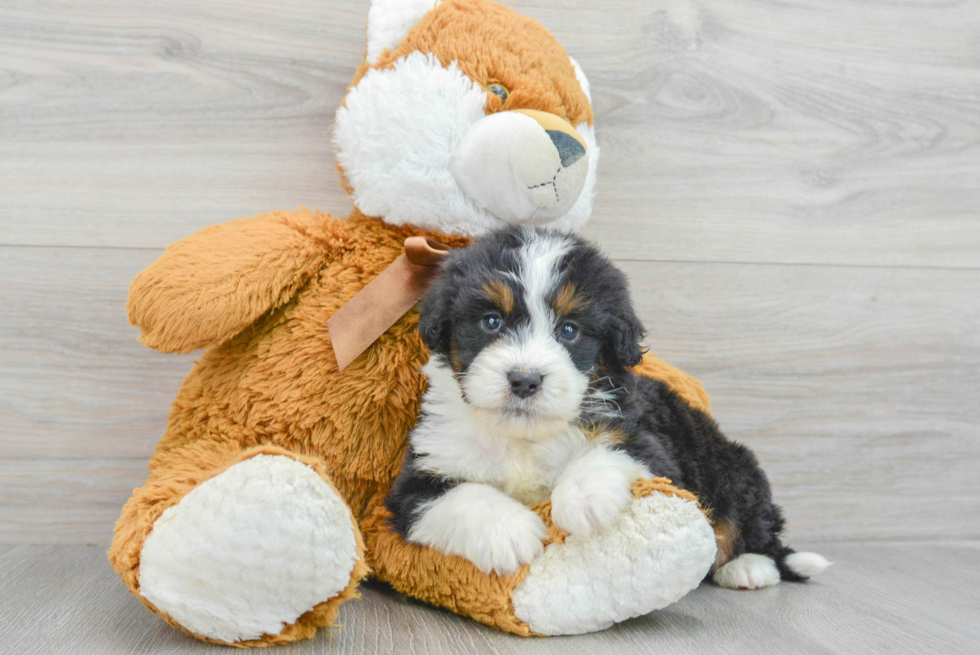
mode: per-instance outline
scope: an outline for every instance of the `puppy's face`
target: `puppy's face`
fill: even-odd
[[[421,305],[420,330],[426,344],[445,366],[451,367],[468,405],[494,414],[497,419],[531,428],[537,424],[571,421],[585,414],[609,412],[615,405],[616,396],[627,389],[631,380],[628,368],[640,362],[642,328],[632,309],[625,277],[591,245],[576,236],[526,228],[511,228],[492,233],[471,247],[454,253]]]

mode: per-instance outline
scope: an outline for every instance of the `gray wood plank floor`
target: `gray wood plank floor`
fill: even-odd
[[[980,602],[980,543],[822,544],[818,549],[836,562],[821,578],[805,585],[785,583],[764,591],[737,592],[706,584],[668,608],[591,635],[548,639],[524,639],[500,633],[460,617],[405,600],[389,591],[365,588],[362,599],[344,604],[339,617],[340,627],[318,633],[316,639],[275,650],[279,653],[322,653],[444,655],[467,653],[651,653],[681,655],[712,653],[793,654],[915,654],[974,655],[980,651],[980,625],[976,612]],[[118,583],[100,548],[77,546],[0,546],[0,653],[21,654],[119,655],[230,652],[226,649],[195,641],[152,615]]]
[[[980,192],[980,3],[973,0],[743,0],[518,0],[514,9],[542,20],[590,75],[601,155],[594,216],[586,230],[629,273],[652,350],[703,379],[724,430],[756,450],[788,515],[791,544],[810,549],[814,545],[838,563],[816,583],[745,594],[704,586],[671,608],[598,635],[540,642],[515,639],[372,589],[341,613],[345,626],[282,652],[594,652],[977,653],[980,515]],[[155,653],[211,651],[149,615],[114,579],[103,554],[120,507],[144,474],[171,400],[195,356],[167,357],[140,347],[124,318],[127,284],[170,243],[206,225],[300,204],[345,216],[351,205],[338,183],[329,134],[334,112],[362,55],[368,0],[133,1],[5,0],[0,4],[0,544],[24,544],[0,549],[0,653]]]

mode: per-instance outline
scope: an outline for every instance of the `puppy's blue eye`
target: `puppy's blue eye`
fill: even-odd
[[[499,315],[492,314],[484,317],[481,321],[482,328],[489,332],[496,332],[502,327],[502,321]]]
[[[577,326],[570,322],[566,322],[561,327],[559,331],[559,336],[566,341],[573,341],[578,336],[579,330]]]

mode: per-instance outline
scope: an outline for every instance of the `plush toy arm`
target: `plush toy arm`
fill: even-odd
[[[264,313],[287,302],[308,279],[329,261],[335,251],[331,225],[338,222],[326,216],[301,210],[296,212],[277,212],[206,228],[169,246],[163,255],[139,274],[131,285],[127,307],[130,323],[141,328],[140,342],[163,352],[183,353],[220,343],[241,331]]]

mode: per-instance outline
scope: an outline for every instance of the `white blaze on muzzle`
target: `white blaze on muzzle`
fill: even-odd
[[[565,349],[547,334],[536,334],[530,329],[521,329],[514,335],[491,344],[476,357],[461,380],[465,396],[472,406],[482,409],[503,412],[521,409],[528,420],[559,420],[565,422],[573,419],[578,413],[589,383],[588,376],[577,370]],[[541,376],[540,390],[526,400],[512,395],[508,374],[513,371],[533,372]]]
[[[514,110],[491,114],[476,122],[457,149],[451,163],[452,173],[463,192],[492,214],[507,222],[532,224],[549,222],[566,214],[582,194],[589,167],[589,154],[585,141],[569,123],[555,114],[533,110]]]

